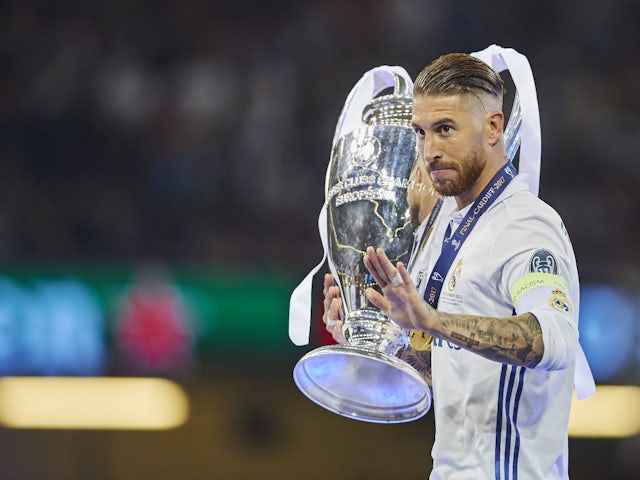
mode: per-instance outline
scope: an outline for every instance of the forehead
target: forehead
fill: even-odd
[[[418,95],[413,99],[412,116],[412,122],[417,124],[426,122],[429,123],[436,122],[444,118],[461,119],[472,114],[472,106],[468,95],[457,95]]]

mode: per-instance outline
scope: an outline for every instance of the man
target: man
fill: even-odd
[[[427,376],[431,371],[436,428],[431,479],[568,479],[567,428],[574,378],[579,296],[577,269],[570,241],[557,212],[529,192],[526,183],[507,160],[504,144],[502,103],[504,88],[501,77],[485,63],[467,54],[448,54],[436,60],[421,72],[414,83],[413,122],[419,153],[437,193],[446,197],[425,248],[417,257],[410,276],[402,262],[394,266],[382,251],[369,247],[364,261],[383,293],[368,288],[367,298],[402,327],[433,336],[432,344],[405,349],[402,353]],[[340,301],[329,276],[325,278],[325,323],[340,342]]]

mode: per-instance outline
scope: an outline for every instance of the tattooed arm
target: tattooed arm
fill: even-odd
[[[429,333],[489,359],[502,363],[533,368],[542,360],[544,350],[541,327],[536,317],[532,314],[528,313],[502,318],[498,318],[459,314],[452,314],[431,309],[432,323],[434,327]]]

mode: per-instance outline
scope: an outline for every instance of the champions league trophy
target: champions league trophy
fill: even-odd
[[[368,287],[379,288],[363,263],[366,246],[381,247],[393,263],[408,260],[413,240],[413,230],[408,213],[407,190],[411,183],[409,176],[417,156],[415,134],[411,128],[412,80],[401,67],[379,67],[368,72],[353,89],[347,99],[336,128],[326,183],[326,235],[325,244],[330,268],[341,293],[346,344],[320,347],[303,356],[294,368],[294,380],[301,391],[319,405],[338,414],[360,420],[379,423],[397,423],[416,419],[427,413],[431,403],[430,389],[423,377],[411,366],[395,356],[407,341],[407,333],[366,299],[365,292]]]

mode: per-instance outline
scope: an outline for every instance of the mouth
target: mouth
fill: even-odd
[[[427,165],[427,169],[429,173],[431,173],[435,171],[453,169],[453,167],[444,163],[440,161],[436,161]]]
[[[446,175],[449,175],[455,172],[455,169],[444,165],[432,165],[428,170],[430,176],[433,180],[437,180],[441,178]]]

